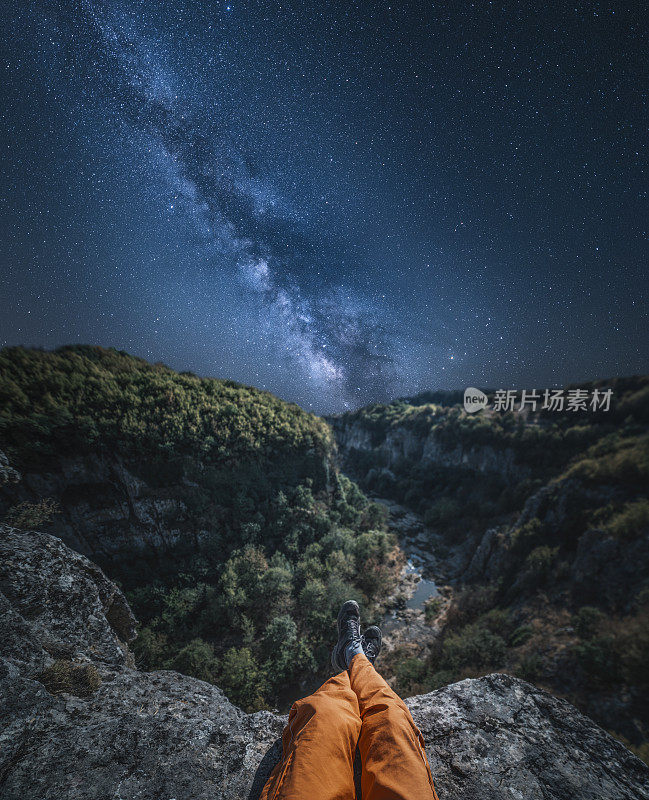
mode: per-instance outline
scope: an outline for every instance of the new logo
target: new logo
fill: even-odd
[[[487,406],[488,402],[488,398],[486,394],[477,388],[469,387],[465,389],[464,396],[464,408],[467,413],[474,413]]]

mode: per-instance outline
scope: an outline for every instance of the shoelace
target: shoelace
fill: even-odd
[[[370,642],[363,637],[362,641],[365,654],[368,659],[375,659],[378,654],[378,649],[374,642]]]

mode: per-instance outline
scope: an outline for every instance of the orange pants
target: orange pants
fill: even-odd
[[[423,739],[404,703],[387,684],[364,655],[355,655],[350,668],[326,681],[316,692],[294,704],[282,736],[283,758],[272,772],[261,794],[260,800],[355,800],[353,765],[357,745],[360,751],[362,766],[361,784],[363,800],[438,800],[425,753]]]

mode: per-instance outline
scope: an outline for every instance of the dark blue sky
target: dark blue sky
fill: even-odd
[[[252,383],[321,413],[433,388],[493,387],[544,388],[573,381],[649,370],[648,312],[647,92],[649,39],[639,4],[426,3],[120,2],[48,2],[16,3],[2,39],[2,158],[0,220],[2,317],[0,343],[51,347],[75,341],[113,346],[180,369]]]

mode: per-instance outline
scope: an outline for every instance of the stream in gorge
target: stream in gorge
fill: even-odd
[[[384,637],[384,646],[387,652],[404,645],[415,655],[424,655],[441,630],[452,593],[447,576],[454,571],[455,561],[454,554],[447,558],[441,535],[426,527],[420,517],[408,509],[390,500],[379,498],[373,499],[388,509],[388,527],[397,537],[405,560],[396,590],[386,604],[388,608],[380,624]],[[432,600],[437,600],[435,606],[426,615],[426,606]],[[440,551],[445,553],[443,560],[439,555]]]

